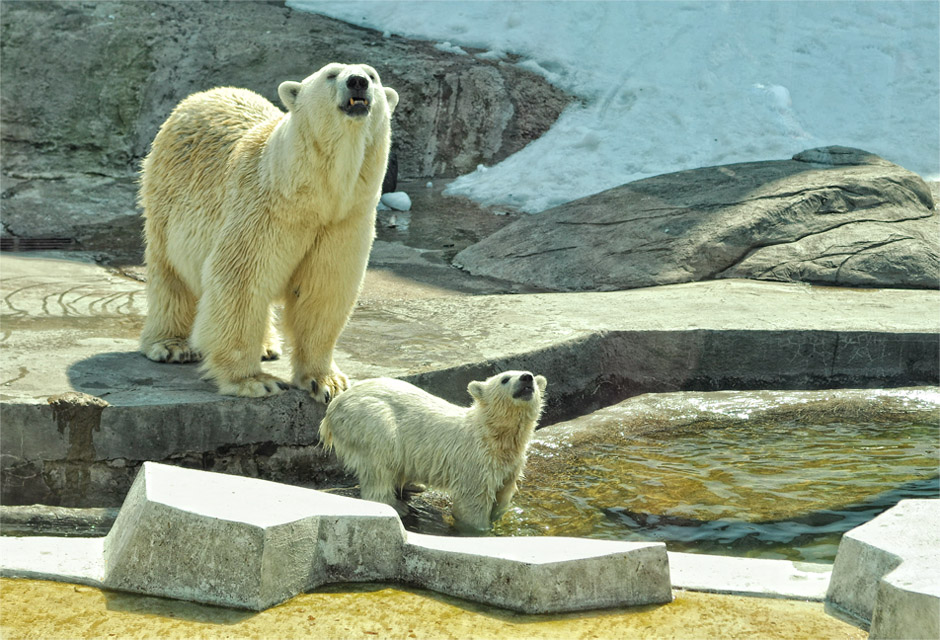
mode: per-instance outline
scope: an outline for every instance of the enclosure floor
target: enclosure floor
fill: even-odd
[[[297,597],[277,607],[259,613],[240,611],[152,597],[139,596],[62,583],[16,579],[0,579],[0,635],[6,640],[76,638],[229,638],[458,638],[677,638],[681,639],[747,637],[794,639],[807,638],[851,639],[868,637],[865,631],[828,615],[821,603],[697,593],[677,590],[671,604],[545,616],[522,615],[416,589],[374,584],[340,585]]]

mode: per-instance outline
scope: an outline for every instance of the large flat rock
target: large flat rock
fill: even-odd
[[[839,146],[805,151],[788,160],[746,163],[690,170],[637,181],[557,207],[514,223],[457,254],[453,262],[471,273],[562,291],[607,291],[722,278],[748,278],[848,286],[937,288],[940,284],[940,220],[929,188],[918,175],[866,152]]]
[[[725,280],[611,293],[555,294],[449,297],[402,300],[375,299],[359,305],[339,343],[336,360],[354,380],[385,375],[409,380],[453,402],[468,403],[466,384],[505,369],[528,369],[547,375],[550,387],[544,422],[573,417],[641,393],[686,390],[847,387],[935,384],[938,376],[938,292],[909,290],[857,290],[735,280]],[[4,504],[44,503],[71,506],[113,506],[120,503],[143,459],[167,462],[311,485],[342,476],[340,466],[315,443],[323,408],[298,389],[262,401],[221,396],[199,376],[198,366],[155,364],[137,353],[137,337],[146,309],[143,283],[115,275],[98,265],[41,256],[0,255],[3,329],[0,392],[4,422],[1,437]],[[71,410],[69,398],[49,399],[70,392],[87,394],[106,401]],[[267,371],[287,377],[286,361],[265,364]]]

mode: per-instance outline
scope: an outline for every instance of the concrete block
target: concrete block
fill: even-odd
[[[842,538],[834,565],[827,598],[834,605],[863,620],[871,622],[870,638],[940,638],[940,574],[940,558],[936,555],[940,544],[940,500],[903,500],[896,506],[869,522],[846,533]]]
[[[402,580],[440,592],[527,613],[548,613],[669,602],[672,598],[669,568],[665,547],[662,543],[634,543],[555,537],[448,538],[409,533],[404,551]]]
[[[316,581],[308,585],[308,590],[330,582],[396,581],[399,575],[406,532],[394,508],[388,505],[315,491],[309,491],[316,496],[315,508],[319,518],[317,565],[314,577]]]
[[[314,580],[319,520],[307,497],[307,490],[242,477],[196,471],[146,462],[135,480],[115,523],[104,544],[105,585],[111,588],[231,607],[259,610],[277,604],[303,591]]]

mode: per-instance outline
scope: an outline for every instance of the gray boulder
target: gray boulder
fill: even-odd
[[[940,271],[940,221],[930,189],[919,176],[869,153],[841,146],[802,151],[790,160],[746,163],[691,170],[640,180],[566,204],[512,224],[456,255],[454,263],[472,273],[560,291],[615,290],[723,278],[748,278],[853,286],[936,288]]]
[[[568,96],[539,77],[514,65],[438,51],[432,44],[390,37],[325,17],[288,9],[282,2],[9,2],[3,4],[0,50],[4,245],[28,246],[30,238],[45,237],[47,248],[66,246],[77,238],[86,248],[97,235],[105,248],[108,234],[135,216],[135,171],[160,125],[179,101],[193,92],[226,85],[253,89],[279,105],[277,86],[286,79],[300,80],[329,61],[369,62],[381,72],[384,83],[397,89],[402,98],[393,123],[394,145],[402,177],[448,177],[471,171],[480,163],[492,164],[517,151],[548,129],[569,101]]]

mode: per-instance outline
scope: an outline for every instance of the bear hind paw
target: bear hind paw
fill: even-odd
[[[288,383],[272,375],[262,373],[235,380],[218,381],[219,390],[220,394],[246,397],[262,397],[280,394],[291,387]]]
[[[199,362],[202,358],[200,352],[192,348],[186,339],[180,338],[172,338],[157,341],[142,346],[141,351],[148,359],[158,362],[181,364],[195,362]]]

